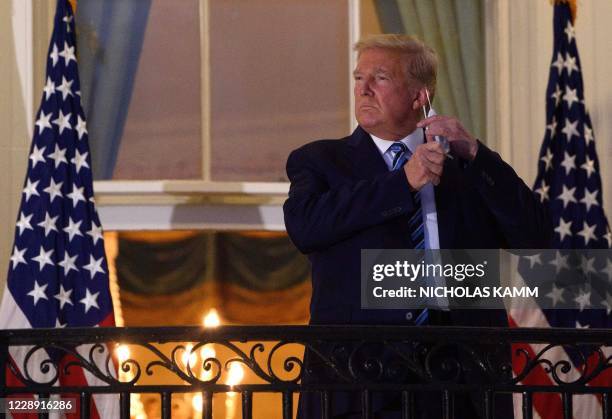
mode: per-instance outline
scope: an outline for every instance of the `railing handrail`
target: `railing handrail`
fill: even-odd
[[[211,328],[198,326],[145,327],[68,328],[62,329],[12,329],[0,330],[0,345],[28,345],[40,343],[42,338],[50,339],[57,343],[98,343],[110,341],[119,341],[125,343],[195,341],[218,340],[237,340],[286,341],[299,340],[307,337],[327,341],[363,341],[400,340],[414,338],[421,342],[436,341],[444,341],[486,343],[504,341],[510,343],[517,342],[561,344],[566,343],[575,345],[586,344],[602,346],[612,346],[612,329],[534,328],[472,327],[452,327],[365,325],[290,325],[232,326],[228,325]]]

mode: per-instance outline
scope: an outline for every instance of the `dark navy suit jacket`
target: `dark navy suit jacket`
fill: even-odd
[[[339,140],[322,140],[304,145],[291,153],[287,163],[287,172],[291,185],[288,198],[284,205],[285,224],[290,237],[299,250],[308,255],[312,265],[312,280],[313,290],[310,309],[312,324],[409,324],[404,310],[363,310],[360,306],[360,249],[392,249],[413,247],[408,229],[408,219],[416,207],[403,170],[389,171],[379,151],[367,132],[359,127],[349,136]],[[478,152],[473,162],[467,163],[457,158],[446,160],[440,184],[434,188],[438,223],[440,249],[530,248],[545,248],[549,246],[552,229],[546,211],[536,196],[501,157],[480,143]],[[468,326],[507,326],[505,314],[499,311],[492,315],[465,311],[451,313],[452,324]]]

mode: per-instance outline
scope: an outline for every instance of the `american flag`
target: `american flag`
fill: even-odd
[[[7,329],[115,326],[102,231],[93,196],[93,186],[87,127],[81,102],[76,52],[74,15],[68,0],[58,0],[53,32],[47,60],[45,86],[37,116],[15,233],[6,287],[0,309],[0,328]],[[105,385],[101,381],[82,369],[71,368],[68,375],[60,377],[60,385]],[[113,397],[95,395],[93,416],[115,417]],[[23,365],[26,348],[11,348],[11,360],[19,367]],[[13,374],[6,371],[8,385],[19,385]],[[58,354],[46,353],[57,362],[63,362]],[[88,348],[83,345],[76,349],[86,356]],[[30,360],[31,370],[35,364]]]
[[[558,249],[606,249],[611,247],[612,237],[602,204],[602,186],[592,124],[585,105],[583,82],[572,15],[568,2],[557,1],[554,6],[554,46],[546,97],[546,129],[538,163],[538,175],[535,182],[534,191],[539,195],[541,202],[548,206],[555,233],[552,247]],[[575,310],[538,310],[512,311],[511,325],[525,327],[538,327],[607,328],[612,326],[610,294],[603,293],[603,300],[591,301],[591,293],[586,287],[575,296],[561,288],[553,286],[546,298],[551,298],[554,306],[558,301],[574,300],[580,307]],[[568,260],[558,251],[554,259],[538,261],[538,267],[526,260],[519,262],[519,273],[526,279],[536,269],[540,278],[561,276]],[[562,418],[560,395],[556,394],[538,395],[533,401],[537,416],[544,418]],[[601,417],[600,401],[594,396],[574,397],[573,414],[575,418]],[[586,266],[586,276],[590,276],[589,269],[607,273],[608,281],[612,281],[612,271],[609,260],[592,261],[583,255],[582,261]],[[571,360],[576,372],[588,367],[575,351],[558,348],[553,352],[558,359]],[[550,377],[543,369],[538,369],[524,382],[530,384],[552,384]],[[612,385],[611,374],[602,374],[596,385]],[[522,347],[533,355],[544,347]]]

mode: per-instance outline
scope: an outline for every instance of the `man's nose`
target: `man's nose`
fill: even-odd
[[[359,87],[359,92],[361,96],[372,96],[373,92],[371,88],[371,80],[367,79],[364,79]]]

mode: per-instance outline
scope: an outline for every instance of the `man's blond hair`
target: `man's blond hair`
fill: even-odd
[[[357,52],[359,56],[363,52],[370,49],[384,49],[398,52],[405,56],[407,76],[415,79],[427,87],[432,98],[435,92],[436,84],[438,59],[435,51],[420,40],[414,36],[399,34],[382,34],[380,35],[372,35],[362,39],[355,44],[354,48]]]

